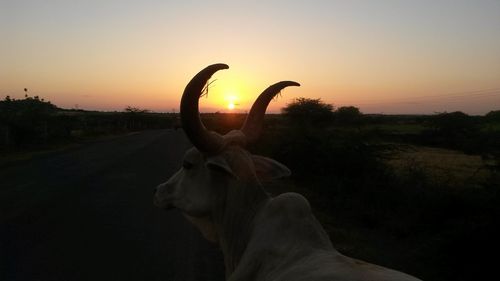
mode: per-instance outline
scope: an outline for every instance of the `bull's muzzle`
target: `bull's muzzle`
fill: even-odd
[[[170,210],[176,207],[164,196],[160,190],[161,185],[158,186],[153,189],[154,198],[153,196],[153,199],[154,205],[162,209],[166,210]]]

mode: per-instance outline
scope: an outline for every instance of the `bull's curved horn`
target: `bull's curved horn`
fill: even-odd
[[[220,70],[229,68],[228,64],[212,64],[208,66],[195,75],[187,85],[182,96],[180,107],[180,113],[182,126],[188,138],[197,149],[204,153],[214,153],[220,150],[223,145],[223,141],[222,137],[216,133],[207,130],[201,121],[199,113],[199,99],[207,82],[214,73]]]
[[[292,81],[281,81],[270,86],[262,92],[254,103],[249,113],[241,130],[245,135],[247,137],[247,141],[250,142],[255,141],[259,136],[262,128],[264,115],[268,105],[273,98],[284,88],[290,86],[300,86],[300,84],[296,82]]]

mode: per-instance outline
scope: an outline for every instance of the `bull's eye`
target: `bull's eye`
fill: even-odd
[[[191,169],[194,165],[192,163],[185,161],[183,163],[183,168],[187,170]]]

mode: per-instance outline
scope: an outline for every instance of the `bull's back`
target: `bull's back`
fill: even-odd
[[[254,233],[254,239],[249,248],[255,250],[248,253],[260,264],[257,280],[281,280],[285,281],[304,280],[318,281],[322,280],[337,281],[415,281],[419,279],[401,272],[347,257],[341,254],[334,249],[326,232],[313,215],[308,202],[302,195],[294,193],[285,193],[271,200],[262,213],[261,219],[256,222]]]
[[[282,281],[297,281],[301,280],[322,281],[418,281],[419,279],[404,273],[362,261],[350,258],[333,251],[316,251],[295,261],[294,263],[289,263],[286,267],[280,268],[276,268],[274,274],[268,276],[265,280]]]

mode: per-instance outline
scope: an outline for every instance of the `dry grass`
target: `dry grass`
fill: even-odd
[[[439,184],[444,184],[454,186],[476,186],[489,178],[491,172],[488,168],[491,164],[488,160],[484,159],[479,155],[468,155],[458,151],[446,149],[417,146],[413,146],[396,154],[389,162],[389,163],[395,170],[398,175],[405,175],[419,171],[422,175]]]

